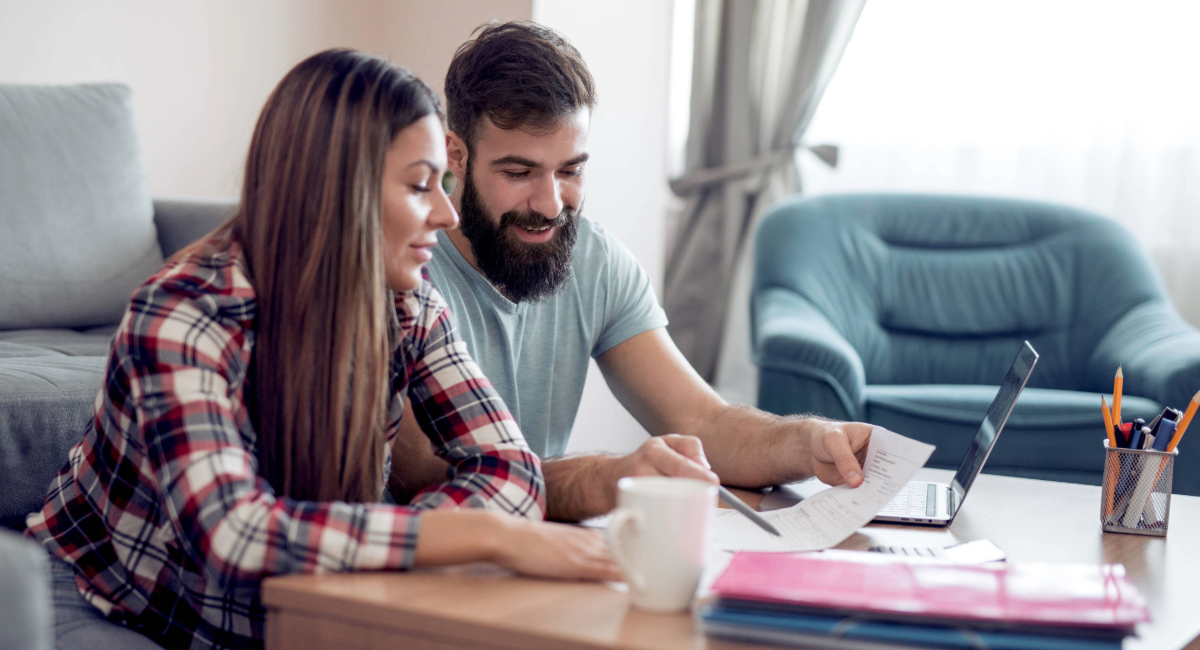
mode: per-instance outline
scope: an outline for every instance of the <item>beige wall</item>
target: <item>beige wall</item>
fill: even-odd
[[[669,0],[109,0],[0,0],[0,83],[67,83],[118,80],[133,86],[136,115],[152,193],[157,196],[234,196],[238,190],[245,152],[257,114],[271,89],[291,66],[309,54],[333,46],[351,46],[385,56],[412,69],[440,92],[444,73],[454,51],[477,25],[490,19],[534,19],[561,31],[580,49],[596,78],[600,103],[593,117],[590,138],[586,214],[608,228],[632,250],[659,289],[662,282],[665,216],[669,198],[666,185],[667,95],[673,1]],[[592,364],[570,450],[629,450],[645,439],[646,433],[615,399]]]
[[[246,149],[257,115],[269,92],[288,69],[304,57],[327,47],[344,46],[367,50],[410,68],[439,91],[452,53],[477,25],[491,19],[530,19],[532,0],[106,0],[50,0],[46,1],[0,0],[0,83],[54,84],[118,80],[132,85],[137,122],[153,195],[230,196],[237,194]]]
[[[534,0],[533,20],[560,31],[579,49],[594,76],[599,103],[594,112],[589,135],[585,215],[603,225],[629,248],[650,276],[655,291],[661,291],[665,252],[665,216],[671,199],[667,185],[668,97],[673,11],[671,0]],[[648,437],[646,432],[613,396],[594,362],[591,366],[568,452],[633,450]]]

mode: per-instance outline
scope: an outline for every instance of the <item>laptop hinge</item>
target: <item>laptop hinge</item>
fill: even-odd
[[[953,517],[955,514],[957,506],[955,499],[955,492],[952,486],[947,487],[948,496],[947,500],[948,506],[948,511],[947,509],[948,516]]]

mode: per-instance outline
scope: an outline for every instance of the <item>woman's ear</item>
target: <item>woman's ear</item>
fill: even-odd
[[[446,136],[448,170],[461,181],[465,177],[469,154],[466,144],[457,133],[450,131]]]

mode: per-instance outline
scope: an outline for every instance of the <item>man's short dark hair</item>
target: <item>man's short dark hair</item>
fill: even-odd
[[[459,135],[470,148],[473,142],[480,119],[486,117],[501,129],[528,127],[545,128],[581,108],[592,108],[596,102],[593,79],[579,51],[553,30],[531,22],[514,21],[503,23],[487,23],[476,29],[474,38],[458,48],[448,70],[445,83],[449,129]]]

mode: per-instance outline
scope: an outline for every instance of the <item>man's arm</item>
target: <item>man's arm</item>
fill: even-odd
[[[619,455],[590,453],[544,460],[542,465],[547,487],[547,519],[562,521],[578,521],[609,512],[616,506],[616,484],[619,479],[626,476],[662,475],[689,478],[716,483],[719,479],[709,466],[701,442],[695,436],[668,434],[650,439],[629,455]]]
[[[682,476],[712,482],[718,481],[716,475],[708,469],[701,443],[694,436],[664,435],[648,441],[632,454],[622,455],[588,453],[543,460],[543,472],[547,485],[547,519],[558,521],[577,521],[606,513],[615,507],[615,483],[623,476],[650,475]],[[388,488],[397,503],[406,504],[421,490],[446,480],[447,463],[433,454],[428,438],[417,424],[406,399],[405,410],[393,447],[392,462]]]
[[[835,422],[816,417],[780,417],[749,408],[729,405],[698,376],[663,329],[654,329],[633,337],[602,354],[598,361],[608,384],[620,401],[654,437],[629,455],[589,454],[542,460],[547,489],[547,520],[575,521],[603,514],[615,507],[616,481],[623,476],[650,475],[682,476],[712,481],[715,472],[723,483],[749,488],[784,483],[816,475],[824,483],[859,485],[871,424]],[[428,440],[406,413],[395,443],[389,488],[398,502],[403,504],[426,485],[444,480],[446,464],[431,453]],[[689,435],[667,435],[675,431]]]
[[[446,480],[448,463],[435,455],[429,438],[421,429],[413,413],[409,399],[405,396],[404,411],[392,449],[392,465],[388,481],[388,488],[394,500],[400,504],[407,504],[422,490],[431,485],[435,485]]]
[[[723,483],[745,487],[757,487],[793,481],[815,475],[829,485],[848,482],[855,487],[861,482],[861,469],[872,425],[836,422],[816,417],[780,417],[754,409],[729,405],[697,374],[676,347],[664,328],[657,328],[632,337],[601,355],[597,361],[616,397],[653,436],[675,431],[697,437],[703,444],[704,453]]]
[[[562,520],[577,520],[609,512],[615,505],[617,479],[624,476],[647,475],[683,476],[713,481],[712,469],[724,484],[755,488],[815,476],[830,486],[847,482],[854,487],[862,482],[861,470],[872,425],[838,422],[811,416],[778,417],[755,409],[728,405],[691,367],[662,327],[632,337],[599,356],[598,363],[616,397],[655,438],[627,456],[592,454],[542,461],[547,487],[547,518]]]

